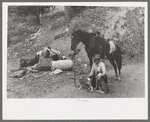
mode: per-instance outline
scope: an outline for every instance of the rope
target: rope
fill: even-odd
[[[75,55],[76,48],[74,51],[74,84],[76,88],[76,81],[75,68],[75,57],[76,53]],[[82,47],[81,46],[84,44],[82,43],[78,48],[78,49]]]
[[[76,82],[75,69],[75,57],[76,53],[75,55],[76,48],[74,51],[74,84],[76,88]],[[82,47],[81,46],[84,44],[82,43],[78,48],[78,49]]]

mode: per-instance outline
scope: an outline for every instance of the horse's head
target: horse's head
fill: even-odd
[[[81,35],[81,31],[79,30],[75,31],[74,31],[71,36],[71,50],[75,50],[78,44],[81,40],[81,36],[79,35]]]

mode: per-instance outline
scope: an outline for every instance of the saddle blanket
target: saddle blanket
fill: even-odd
[[[116,50],[116,47],[113,41],[109,41],[110,47],[110,49],[109,54],[110,54]]]

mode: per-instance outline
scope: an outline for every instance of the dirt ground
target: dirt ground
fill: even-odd
[[[55,18],[50,21],[47,15],[41,19],[42,24],[42,30],[37,40],[29,42],[24,41],[17,44],[8,48],[7,53],[7,98],[140,98],[145,97],[145,81],[144,76],[145,68],[144,55],[140,55],[132,58],[127,57],[123,58],[123,64],[121,72],[122,72],[121,78],[121,82],[116,81],[114,77],[115,73],[111,65],[108,60],[105,61],[108,79],[109,94],[100,94],[95,92],[89,92],[85,89],[79,90],[79,86],[78,79],[82,76],[87,76],[89,72],[89,66],[87,72],[83,72],[83,67],[85,63],[89,65],[89,61],[86,54],[83,45],[81,48],[81,52],[76,57],[75,74],[77,87],[74,86],[74,71],[64,71],[63,73],[56,75],[52,75],[50,71],[49,72],[45,72],[33,73],[29,75],[22,78],[11,78],[12,74],[11,70],[19,68],[19,61],[21,57],[33,57],[37,51],[41,50],[45,46],[49,45],[53,48],[59,50],[63,54],[69,59],[71,58],[67,55],[72,52],[70,49],[70,38],[66,35],[60,39],[54,40],[54,34],[65,29],[64,22],[63,23],[64,17],[61,17],[62,21],[58,23],[60,27],[54,30],[49,28],[54,22],[61,18]],[[34,49],[34,46],[40,44],[39,48]],[[40,76],[36,79],[35,76]]]
[[[75,74],[77,87],[74,86],[74,72],[72,71],[66,71],[61,74],[56,75],[52,75],[50,71],[48,72],[41,72],[32,74],[27,77],[19,78],[12,78],[10,77],[12,73],[8,73],[7,84],[7,97],[10,98],[132,98],[139,98],[144,97],[145,93],[145,89],[144,68],[144,62],[139,60],[138,58],[133,58],[128,61],[124,62],[122,69],[121,82],[118,82],[114,77],[114,72],[113,68],[109,68],[107,71],[108,80],[109,94],[100,94],[95,92],[89,92],[85,89],[78,90],[79,86],[78,79],[82,76],[87,76],[89,72],[89,68],[86,73],[82,72],[82,70],[76,70]],[[17,67],[17,64],[13,63],[10,64],[12,65],[8,64],[8,71],[10,71],[15,68],[15,64]],[[33,78],[36,76],[42,76],[39,78]],[[106,61],[105,60],[106,64],[110,65],[108,61]],[[76,69],[80,68],[76,65]],[[139,58],[142,60],[142,57]]]

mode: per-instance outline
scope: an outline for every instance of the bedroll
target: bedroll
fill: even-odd
[[[59,69],[66,71],[67,70],[72,70],[73,66],[73,61],[71,60],[60,60],[56,61],[52,61],[52,70]]]

